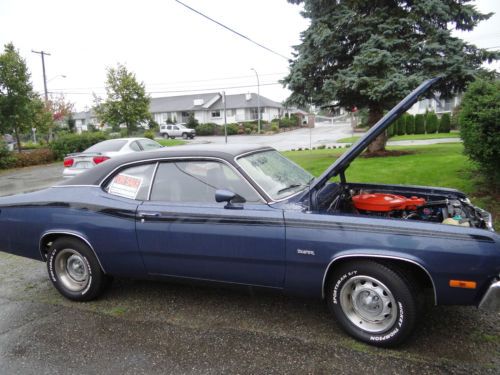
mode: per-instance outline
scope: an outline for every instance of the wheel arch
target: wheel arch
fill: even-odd
[[[48,248],[52,242],[59,238],[64,237],[76,238],[77,239],[84,243],[89,247],[96,258],[101,269],[106,275],[106,271],[101,262],[94,248],[88,239],[83,235],[79,233],[71,231],[61,230],[51,230],[43,233],[39,241],[39,249],[41,257],[43,261],[47,261],[47,256]]]
[[[332,259],[326,268],[323,276],[322,287],[322,298],[325,299],[328,278],[330,277],[335,267],[340,264],[355,259],[373,260],[377,261],[400,266],[403,270],[408,269],[414,272],[419,282],[426,284],[426,283],[433,289],[434,303],[436,305],[438,304],[436,287],[432,276],[424,266],[415,260],[397,256],[391,255],[368,254],[358,253],[341,255]]]

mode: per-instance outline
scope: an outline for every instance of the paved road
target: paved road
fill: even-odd
[[[44,263],[0,253],[0,374],[220,374],[224,373],[263,374],[498,374],[500,370],[500,328],[498,314],[480,312],[471,307],[438,307],[426,311],[415,334],[410,342],[398,350],[377,349],[352,340],[341,331],[321,301],[292,298],[266,292],[250,293],[246,290],[198,287],[148,281],[117,280],[101,300],[87,303],[74,303],[62,298],[48,282]]]
[[[22,168],[6,172],[0,172],[0,196],[22,193],[39,190],[56,184],[62,181],[62,162],[58,162],[50,165]]]

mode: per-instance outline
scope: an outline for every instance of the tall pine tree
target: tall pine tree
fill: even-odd
[[[303,16],[310,20],[310,26],[301,35],[301,44],[295,47],[294,59],[290,61],[290,73],[283,81],[292,92],[288,102],[300,105],[311,104],[323,105],[335,100],[343,107],[363,107],[369,110],[368,122],[370,126],[380,119],[384,111],[389,109],[425,79],[440,75],[445,77],[434,89],[446,97],[463,90],[484,62],[499,58],[499,54],[479,48],[451,35],[451,29],[470,31],[481,21],[489,18],[491,14],[482,14],[469,4],[472,0],[428,0],[422,1],[402,0],[287,0],[296,4],[304,3]],[[384,149],[386,140],[383,134],[368,147],[369,153]]]

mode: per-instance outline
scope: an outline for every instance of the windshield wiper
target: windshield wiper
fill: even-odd
[[[278,190],[277,194],[280,194],[286,191],[297,187],[304,186],[303,184],[292,184],[288,186],[279,190]]]

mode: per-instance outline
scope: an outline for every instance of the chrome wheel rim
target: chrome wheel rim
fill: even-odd
[[[366,276],[355,276],[348,280],[341,289],[340,294],[340,301],[341,307],[345,315],[354,325],[363,330],[372,333],[379,333],[385,331],[393,326],[397,318],[397,307],[395,299],[390,289],[378,280],[372,277]]]
[[[90,274],[87,261],[75,250],[71,249],[63,249],[56,255],[54,268],[57,276],[63,286],[67,289],[74,292],[79,292],[83,290],[87,287],[90,278]]]

